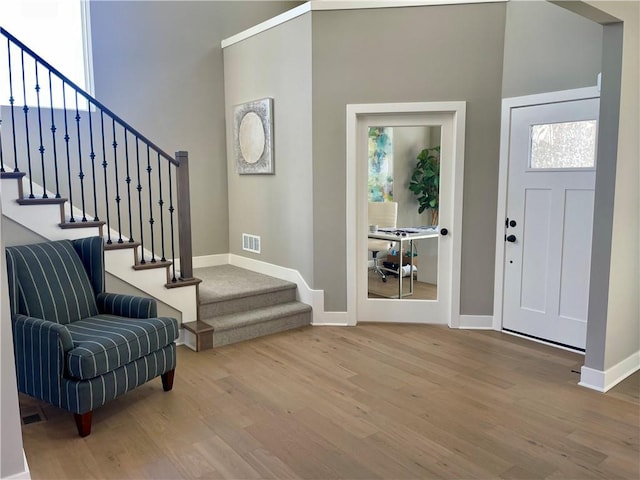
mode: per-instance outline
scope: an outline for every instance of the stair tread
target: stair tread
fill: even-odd
[[[198,320],[196,321],[188,322],[181,325],[186,330],[195,334],[206,333],[214,331],[214,327],[204,322]]]
[[[251,296],[276,292],[284,290],[298,288],[295,283],[279,279],[231,265],[218,266],[194,269],[194,275],[203,280],[199,290],[200,298],[200,305],[204,305],[219,302]]]
[[[175,282],[166,283],[164,287],[170,289],[173,288],[178,288],[183,287],[200,285],[203,280],[193,277],[195,278],[183,279],[178,278]]]
[[[114,250],[132,248],[136,248],[140,246],[140,242],[132,242],[124,241],[124,239],[122,243],[117,243],[117,241],[110,244],[106,243],[105,244],[105,250]]]
[[[19,179],[25,176],[27,174],[24,172],[19,172],[21,171],[16,172],[12,171],[8,172],[9,171],[4,171],[6,172],[1,172],[1,176],[0,178],[7,179]]]
[[[27,206],[28,205],[56,205],[63,204],[67,202],[67,198],[57,198],[53,197],[45,198],[32,198],[25,197],[19,198],[16,201],[18,204]]]
[[[82,228],[99,227],[104,225],[107,223],[104,221],[97,221],[89,220],[85,221],[79,220],[80,221],[71,222],[67,221],[58,225],[63,229]]]
[[[311,307],[301,302],[293,301],[272,306],[264,307],[246,311],[224,315],[218,317],[212,318],[201,319],[201,321],[210,325],[217,331],[221,331],[253,325],[302,313],[311,312]]]
[[[171,266],[173,262],[168,260],[162,261],[158,260],[155,262],[148,261],[143,264],[140,263],[132,266],[133,270],[144,270],[160,268],[165,268]]]

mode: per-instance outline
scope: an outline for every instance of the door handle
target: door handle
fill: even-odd
[[[515,235],[511,234],[513,235],[506,236],[505,239],[508,242],[512,243],[516,242],[517,239]]]
[[[448,233],[448,229],[444,228],[442,228],[441,227],[440,232],[442,236],[446,236]]]

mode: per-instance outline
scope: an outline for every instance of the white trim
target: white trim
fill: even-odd
[[[324,312],[324,291],[311,289],[300,273],[296,270],[233,254],[229,254],[229,264],[242,268],[275,277],[284,280],[296,283],[298,300],[311,306],[313,318],[312,325],[316,326],[321,325],[344,326],[348,325],[347,317],[347,312]]]
[[[95,88],[93,66],[93,50],[92,43],[91,26],[90,1],[81,1],[82,34],[85,80],[84,90],[94,97],[95,95]],[[95,111],[95,106],[91,103],[91,111]]]
[[[597,370],[583,366],[581,369],[581,379],[578,385],[605,393],[606,392],[625,379],[640,369],[640,350],[632,354],[628,357],[612,367],[604,371]]]
[[[493,319],[493,315],[460,315],[458,324],[457,328],[462,329],[490,330],[492,329]]]
[[[502,330],[505,243],[504,238],[505,231],[504,223],[507,213],[508,167],[510,143],[511,111],[516,108],[521,107],[579,100],[600,97],[597,87],[587,87],[578,89],[544,93],[534,95],[506,98],[502,100],[500,144],[497,210],[494,290],[493,329],[498,331]]]
[[[221,41],[221,46],[223,49],[236,43],[240,42],[253,36],[268,30],[300,16],[311,11],[311,2],[308,2],[301,5],[247,29],[239,33]]]
[[[453,209],[452,240],[452,252],[450,286],[451,301],[448,325],[453,328],[459,327],[462,230],[463,188],[464,172],[464,152],[466,113],[466,101],[450,101],[448,102],[421,102],[362,104],[348,104],[346,110],[346,232],[347,284],[347,325],[357,325],[357,274],[356,270],[357,252],[357,237],[356,233],[357,217],[357,200],[356,196],[357,184],[356,159],[357,159],[356,136],[359,117],[368,115],[417,113],[432,114],[453,114],[453,150],[452,155],[454,160]]]
[[[229,258],[230,254],[226,253],[227,254],[218,254],[202,256],[194,257],[192,259],[192,264],[193,268],[203,268],[213,266],[225,265],[231,263]]]
[[[26,456],[23,449],[23,465],[25,469],[26,470],[11,475],[7,477],[1,477],[5,480],[30,480],[31,478]]]
[[[482,3],[503,3],[509,0],[312,0],[294,8],[232,36],[222,40],[220,45],[223,49],[236,43],[240,42],[298,17],[312,11],[366,9],[385,8],[408,7],[473,4]]]
[[[181,327],[180,332],[180,338],[181,342],[176,341],[176,345],[184,345],[188,348],[193,351],[197,351],[197,340],[195,334]]]
[[[503,3],[509,0],[311,0],[311,10],[340,10],[363,9],[393,8],[398,7],[413,7],[470,4],[485,3]]]

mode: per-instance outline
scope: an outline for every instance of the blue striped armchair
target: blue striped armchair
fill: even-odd
[[[17,377],[19,391],[73,413],[80,436],[90,435],[92,414],[94,409],[160,375],[164,390],[171,391],[176,363],[177,320],[167,317],[158,317],[155,299],[105,293],[104,245],[101,236],[76,240],[64,240],[6,248],[8,283],[12,317]]]

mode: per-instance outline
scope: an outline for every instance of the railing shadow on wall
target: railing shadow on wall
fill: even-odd
[[[26,175],[24,199],[67,199],[67,222],[71,224],[104,222],[106,226],[106,244],[116,246],[132,243],[140,243],[140,264],[172,261],[170,283],[193,279],[190,210],[188,153],[183,151],[170,156],[104,105],[78,86],[1,26],[0,33],[6,40],[5,59],[0,62],[0,91],[8,91],[8,105],[2,108],[0,119],[0,170],[1,174]],[[180,259],[179,271],[176,270],[176,258]],[[74,208],[82,212],[74,215]]]

